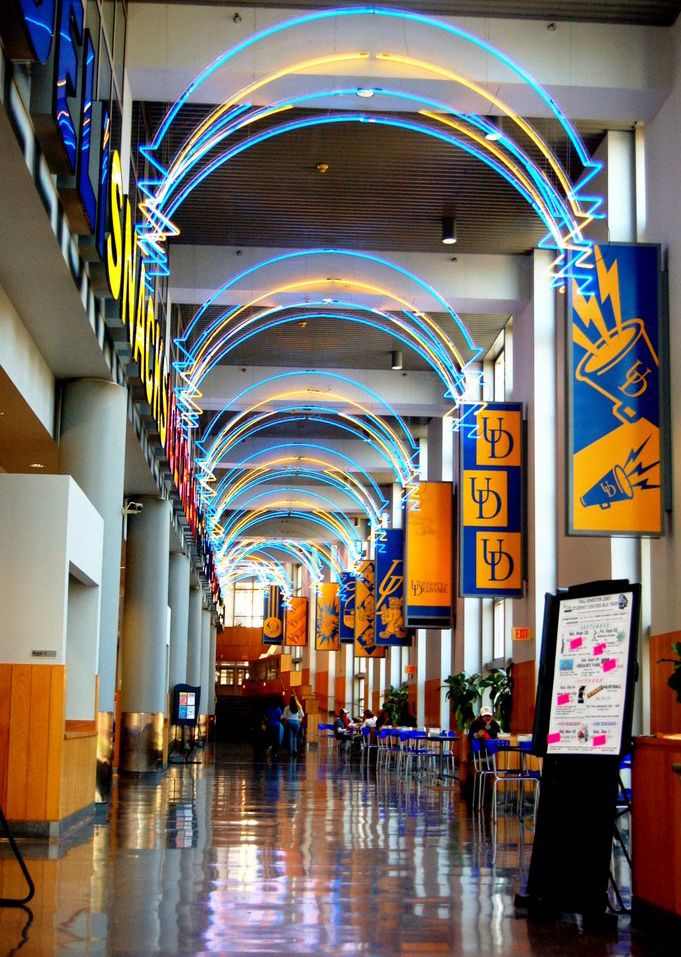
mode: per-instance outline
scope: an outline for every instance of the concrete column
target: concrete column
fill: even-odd
[[[140,498],[144,510],[129,519],[126,556],[125,598],[122,641],[121,686],[121,750],[120,767],[122,771],[143,773],[160,771],[162,767],[163,739],[167,686],[166,671],[170,506],[167,501],[147,496]]]
[[[190,562],[188,557],[181,553],[171,553],[169,561],[169,574],[168,603],[171,609],[170,653],[169,668],[169,692],[176,684],[187,682],[187,656],[190,591]]]
[[[209,703],[212,696],[212,676],[209,666],[210,644],[210,630],[211,626],[210,611],[207,607],[202,607],[201,618],[200,672],[201,698],[199,720],[199,734],[205,740],[208,735],[208,725]]]
[[[188,635],[186,661],[186,683],[198,687],[201,683],[201,644],[202,622],[202,610],[203,594],[201,589],[198,585],[194,585],[190,588],[188,619]]]
[[[215,623],[211,621],[210,628],[210,640],[208,666],[209,670],[209,694],[207,702],[208,707],[207,712],[209,715],[214,717],[216,712],[215,703],[215,667],[216,657],[217,629]]]
[[[98,668],[99,685],[96,800],[106,801],[110,794],[113,751],[113,721],[118,639],[120,574],[127,410],[127,394],[125,389],[111,381],[95,379],[82,379],[65,385],[62,395],[60,453],[61,472],[71,475],[103,518],[104,528]]]

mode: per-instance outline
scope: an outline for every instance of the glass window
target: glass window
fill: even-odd
[[[505,599],[495,599],[493,608],[494,616],[493,651],[493,659],[499,659],[505,656]]]

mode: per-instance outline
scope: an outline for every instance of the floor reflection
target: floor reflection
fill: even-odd
[[[72,843],[58,855],[36,846],[25,848],[37,889],[29,925],[26,911],[0,909],[0,953],[160,955],[223,954],[316,955],[514,955],[626,955],[647,957],[670,950],[633,933],[625,920],[614,938],[587,934],[578,922],[543,925],[516,919],[512,900],[527,876],[534,828],[508,812],[493,823],[488,812],[472,814],[455,789],[364,774],[350,763],[340,766],[324,751],[310,753],[304,760],[254,764],[247,752],[225,748],[199,765],[174,765],[156,785],[122,782],[116,790],[107,823],[98,823],[83,843]],[[5,897],[21,890],[21,876],[15,863],[5,856],[0,859],[0,888]]]

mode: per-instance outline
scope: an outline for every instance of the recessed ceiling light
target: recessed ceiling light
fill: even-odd
[[[37,463],[31,463],[29,467],[37,469],[42,469],[46,467],[43,463],[39,463],[35,462]]]
[[[323,162],[319,162],[321,163],[316,164],[316,169],[320,174],[324,174],[328,172],[329,168],[329,164]]]
[[[374,96],[375,92],[372,88],[358,88],[356,92],[356,96],[363,98],[370,98]]]
[[[308,324],[306,320],[302,320],[297,323],[298,327],[303,329],[306,328],[307,324]]]
[[[334,301],[332,298],[328,297],[321,300],[326,304],[330,304]]]

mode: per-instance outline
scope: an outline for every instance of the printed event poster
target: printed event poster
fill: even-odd
[[[421,482],[411,495],[406,512],[406,544],[405,557],[406,601],[406,623],[407,627],[447,628],[451,626],[453,595],[452,569],[453,561],[452,527],[453,515],[453,485],[449,482]]]
[[[404,534],[402,529],[381,529],[374,531],[376,576],[375,589],[375,642],[378,647],[390,646],[403,647],[411,645],[411,637],[404,624]]]
[[[486,402],[462,405],[460,412],[460,590],[462,595],[478,597],[523,597],[523,408],[521,403]]]
[[[356,575],[355,610],[355,632],[354,651],[355,657],[361,657],[382,658],[386,652],[375,644],[375,565],[373,561],[365,560],[359,565]]]
[[[583,296],[572,282],[569,309],[568,376],[569,418],[569,533],[599,535],[662,535],[661,417],[661,368],[660,357],[664,328],[661,318],[660,273],[660,248],[654,245],[607,245],[594,247],[596,294]]]
[[[340,574],[339,603],[339,631],[341,644],[354,644],[355,614],[355,589],[356,585],[354,572],[345,571]]]
[[[285,645],[293,647],[303,647],[307,645],[308,611],[308,599],[304,596],[295,596],[290,599],[289,607],[286,611],[285,620]]]
[[[283,633],[283,624],[284,612],[283,601],[280,586],[270,585],[264,595],[264,605],[262,639],[264,644],[281,644]]]
[[[315,647],[317,651],[339,651],[339,613],[338,584],[333,582],[321,584],[317,604],[317,623]]]
[[[547,738],[546,754],[585,754],[616,755],[620,753],[623,721],[627,690],[630,638],[632,626],[633,592],[624,592],[565,599],[559,605],[553,687]]]

